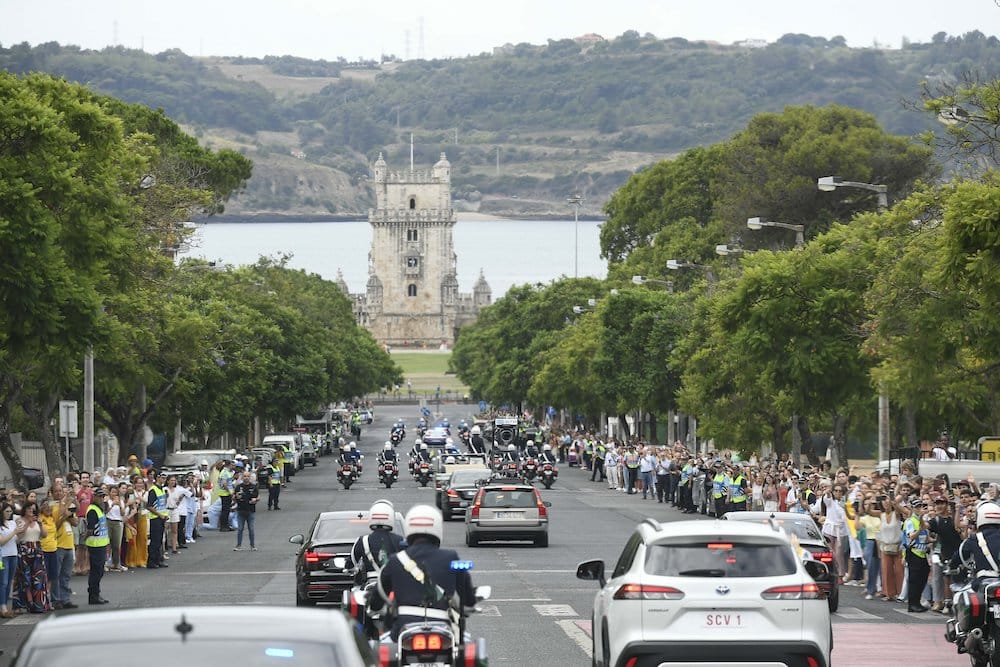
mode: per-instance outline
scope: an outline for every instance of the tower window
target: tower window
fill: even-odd
[[[418,241],[418,233],[417,229],[407,229],[407,241],[415,242]]]
[[[411,210],[415,210],[416,208],[416,198],[412,196],[409,199],[409,209]]]
[[[407,288],[407,293],[409,297],[415,297],[417,294],[417,286],[414,284],[409,284]]]

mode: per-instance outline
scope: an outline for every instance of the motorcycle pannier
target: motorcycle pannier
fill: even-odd
[[[959,632],[964,635],[974,628],[982,626],[987,610],[986,595],[982,592],[967,589],[960,592],[956,604],[956,617]]]

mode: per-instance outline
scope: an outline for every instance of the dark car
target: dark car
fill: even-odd
[[[91,661],[84,656],[100,656],[101,667],[130,667],[136,663],[136,656],[169,656],[171,661],[190,667],[208,667],[222,664],[257,665],[283,664],[364,667],[376,665],[377,661],[367,642],[342,614],[300,610],[273,606],[220,606],[158,607],[51,616],[38,623],[20,646],[12,662],[13,667],[75,667]],[[114,650],[109,650],[109,638],[113,638]]]
[[[745,512],[727,512],[722,518],[729,520],[758,522],[767,524],[773,519],[790,537],[794,536],[801,547],[810,552],[814,559],[827,565],[828,575],[816,580],[817,584],[827,597],[830,611],[835,613],[839,606],[840,573],[830,546],[814,520],[807,514],[791,512],[765,512],[761,511]]]
[[[351,550],[358,537],[368,534],[368,510],[360,511],[339,511],[323,512],[318,515],[305,535],[297,534],[289,538],[290,543],[302,545],[296,557],[296,580],[295,597],[297,606],[310,606],[321,602],[341,605],[342,593],[353,586]],[[394,531],[403,536],[402,515],[397,512]]]
[[[451,474],[449,480],[442,488],[441,501],[441,507],[444,520],[450,520],[456,515],[464,517],[467,507],[472,504],[480,487],[485,482],[489,481],[492,473],[487,467],[477,467],[469,469],[458,469]]]

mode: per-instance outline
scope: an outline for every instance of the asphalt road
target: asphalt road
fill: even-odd
[[[493,598],[484,605],[484,613],[470,620],[470,630],[486,639],[492,666],[539,664],[585,665],[590,663],[590,610],[597,584],[575,579],[576,563],[595,557],[613,563],[634,526],[648,515],[664,522],[688,519],[667,505],[609,490],[606,484],[589,481],[586,472],[562,466],[557,486],[541,495],[552,504],[549,548],[535,548],[526,544],[489,545],[473,549],[464,546],[464,523],[446,521],[444,543],[474,562],[473,582],[493,586]],[[168,562],[169,569],[106,573],[102,590],[114,609],[177,605],[246,604],[294,606],[294,546],[288,543],[289,536],[306,530],[317,512],[336,509],[367,509],[376,498],[387,497],[403,512],[416,503],[434,504],[433,488],[422,489],[406,475],[390,491],[377,484],[372,466],[367,466],[360,483],[346,492],[337,484],[332,457],[322,457],[317,467],[299,472],[282,494],[282,513],[258,511],[256,524],[258,552],[233,552],[235,533],[204,532],[202,538]],[[843,587],[840,608],[834,619],[834,665],[872,665],[886,659],[911,666],[966,664],[942,638],[944,617],[938,614],[906,614],[904,604],[863,600],[864,588]],[[359,446],[370,463],[388,437],[389,427],[396,418],[405,418],[410,431],[399,451],[406,452],[412,444],[419,410],[415,405],[377,408],[375,423],[363,431]],[[24,615],[0,624],[0,667],[7,666],[11,653],[42,616]],[[80,611],[59,613],[98,613],[86,605],[86,578],[74,577],[72,584]],[[474,405],[444,405],[444,414],[456,425],[461,418],[471,419]]]

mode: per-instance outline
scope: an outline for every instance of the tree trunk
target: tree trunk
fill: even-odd
[[[905,439],[908,447],[919,447],[919,443],[917,434],[916,419],[916,411],[911,405],[907,404],[904,408],[904,417]]]
[[[14,486],[22,489],[26,488],[23,470],[23,465],[19,455],[13,444],[11,436],[11,408],[15,401],[20,389],[10,377],[2,378],[0,386],[0,452],[3,456],[8,466]]]
[[[628,423],[626,413],[619,413],[618,417],[619,421],[619,427],[624,433],[626,442],[631,438],[631,434]]]
[[[810,464],[815,466],[819,464],[819,458],[816,452],[811,439],[811,432],[807,417],[800,415],[798,419],[798,425],[801,441],[801,453],[806,457]]]
[[[848,421],[846,417],[836,413],[833,417],[833,442],[837,457],[837,462],[839,467],[850,470],[847,452],[847,433]]]
[[[648,413],[649,421],[649,426],[650,442],[653,444],[657,444],[657,419],[655,413],[652,412]]]
[[[786,421],[780,415],[774,414],[771,418],[773,449],[775,455],[779,455],[786,452],[791,451],[785,446],[784,439],[784,434],[786,430]]]
[[[67,469],[58,439],[54,437],[49,424],[59,404],[59,394],[50,394],[41,402],[26,400],[21,404],[38,429],[40,439],[46,458],[47,472],[50,480],[64,475]]]

